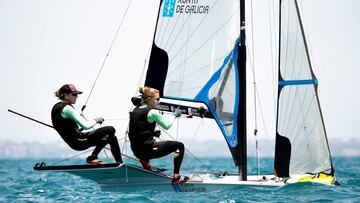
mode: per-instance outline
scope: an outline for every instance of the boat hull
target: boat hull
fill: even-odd
[[[147,190],[189,192],[202,192],[233,189],[240,188],[246,186],[278,187],[285,186],[283,182],[274,180],[274,176],[262,176],[258,180],[258,176],[248,176],[248,181],[240,181],[239,176],[233,175],[222,176],[213,178],[199,179],[195,179],[182,184],[171,184],[172,177],[162,173],[158,173],[146,170],[137,166],[129,164],[122,164],[117,163],[113,164],[93,165],[78,165],[56,166],[48,166],[34,167],[34,171],[60,172],[64,172],[79,176],[94,181],[105,191],[132,191],[130,192]]]
[[[79,176],[94,181],[105,191],[112,191],[129,192],[149,190],[154,191],[166,191],[189,192],[202,192],[237,189],[244,187],[273,187],[277,188],[285,185],[303,182],[313,182],[328,185],[332,185],[333,180],[335,180],[333,176],[323,174],[313,175],[306,174],[304,175],[297,175],[287,179],[282,179],[278,178],[273,175],[257,176],[247,176],[247,181],[241,181],[237,175],[229,175],[207,178],[195,177],[190,181],[180,184],[171,184],[172,177],[164,173],[153,172],[134,165],[128,164],[112,163],[114,164],[90,165],[76,165],[54,166],[35,166],[34,171],[64,172]]]

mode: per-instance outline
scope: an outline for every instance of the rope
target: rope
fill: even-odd
[[[94,82],[92,86],[89,94],[86,101],[81,110],[83,112],[86,107],[87,104],[93,91],[99,77],[101,73],[106,62],[110,52],[116,39],[120,29],[122,25],[128,10],[132,1],[133,0],[130,0],[123,16],[122,17],[121,21],[114,36],[112,41],[110,45],[106,55],[103,61],[99,71]]]
[[[203,123],[203,118],[201,118],[200,122],[197,129],[196,130],[194,136],[193,136],[191,141],[189,145],[189,149],[190,149],[193,143],[193,142],[199,131],[199,130]]]
[[[185,148],[185,151],[198,161],[205,167],[209,170],[211,169],[199,159],[188,150]],[[164,130],[163,132],[172,139],[175,140],[169,133]]]
[[[53,163],[50,165],[55,165],[62,162],[69,160],[84,154],[89,152],[92,150],[90,149],[88,150],[87,150],[76,155],[69,157]]]

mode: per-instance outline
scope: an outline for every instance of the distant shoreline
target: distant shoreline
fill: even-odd
[[[71,149],[63,142],[50,142],[46,143],[34,142],[24,142],[18,143],[11,141],[0,141],[0,158],[3,159],[14,158],[18,159],[25,158],[64,158],[76,155],[82,153]],[[192,143],[190,150],[192,153],[198,157],[231,157],[229,150],[225,143],[213,140],[203,141]],[[331,153],[332,157],[360,157],[360,139],[343,140],[338,138],[329,140]],[[274,140],[260,140],[260,157],[274,157]],[[248,157],[255,157],[255,143],[252,141],[248,143]],[[126,145],[126,149],[127,154],[131,153],[130,147]],[[185,147],[189,146],[186,141],[185,139]],[[83,156],[88,156],[85,152]],[[199,146],[196,149],[195,146]]]

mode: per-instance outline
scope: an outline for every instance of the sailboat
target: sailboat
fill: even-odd
[[[334,186],[336,179],[317,90],[318,81],[313,71],[311,59],[299,7],[298,0],[280,0],[278,84],[275,157],[274,162],[274,173],[267,175],[247,175],[247,102],[246,53],[245,0],[161,0],[148,63],[144,86],[148,86],[160,90],[162,101],[158,108],[163,112],[170,112],[179,107],[184,115],[214,120],[224,137],[238,171],[237,174],[222,174],[212,178],[194,179],[185,183],[175,185],[171,185],[171,177],[165,174],[146,170],[138,166],[124,163],[120,164],[47,166],[39,163],[33,169],[37,171],[56,171],[65,172],[95,181],[103,190],[122,191],[146,190],[173,191],[202,191],[225,190],[247,186],[280,187],[290,184],[302,182],[314,182]],[[199,108],[195,104],[200,104],[205,108]]]

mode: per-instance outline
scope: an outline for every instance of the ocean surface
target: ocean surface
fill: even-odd
[[[158,191],[111,192],[106,192],[101,190],[96,183],[70,174],[59,172],[38,172],[31,170],[35,163],[44,161],[49,165],[57,162],[61,159],[0,159],[1,163],[0,168],[0,202],[360,202],[360,157],[351,158],[345,157],[334,157],[333,161],[336,171],[337,180],[340,182],[341,186],[327,186],[311,183],[307,183],[291,185],[280,188],[245,187],[240,189],[225,191],[195,193],[164,192]],[[183,168],[188,168],[191,164],[193,170],[205,170],[209,168],[214,171],[222,171],[235,172],[236,170],[231,159],[227,158],[201,158],[202,163],[192,159],[184,160]],[[270,174],[272,170],[273,158],[263,158],[261,161],[261,170],[262,174]],[[157,166],[172,169],[171,158],[164,158],[151,163]],[[249,174],[256,174],[255,161],[253,158],[249,158]],[[66,161],[66,164],[82,164],[85,160],[79,158]],[[132,161],[124,159],[127,163]]]

